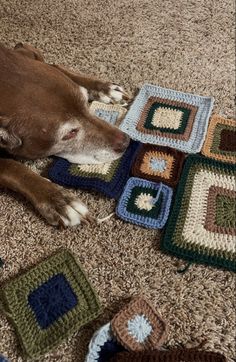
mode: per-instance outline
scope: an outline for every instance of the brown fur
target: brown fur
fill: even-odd
[[[13,51],[0,45],[0,146],[11,154],[28,159],[34,159],[54,154],[71,154],[75,153],[92,154],[99,154],[100,149],[105,150],[112,160],[119,157],[128,145],[128,137],[115,127],[108,124],[95,116],[90,114],[87,101],[81,89],[83,87],[95,94],[103,93],[109,95],[111,84],[70,71],[61,66],[46,64],[41,53],[29,45],[18,44]],[[7,158],[0,158],[0,186],[7,187],[21,193],[30,200],[39,212],[46,218],[48,222],[54,225],[61,223],[61,214],[66,215],[66,206],[76,199],[66,191],[35,174],[23,165],[14,160]],[[64,135],[59,132],[65,124],[67,128]]]

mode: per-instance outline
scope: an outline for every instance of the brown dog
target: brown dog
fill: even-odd
[[[93,98],[107,103],[121,101],[127,97],[122,88],[109,82],[105,82],[70,71],[60,66],[46,64],[40,52],[29,45],[18,44],[13,51],[0,45],[0,148],[13,155],[28,159],[33,159],[56,155],[63,157],[71,162],[78,163],[101,163],[114,160],[121,156],[129,142],[129,138],[117,128],[96,117],[89,112],[88,99]],[[40,214],[52,225],[61,225],[72,226],[91,219],[86,206],[67,191],[32,172],[22,164],[10,158],[0,158],[0,187],[6,187],[22,194],[31,201]]]

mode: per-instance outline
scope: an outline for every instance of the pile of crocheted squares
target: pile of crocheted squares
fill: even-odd
[[[173,207],[165,229],[165,234],[162,243],[162,249],[182,258],[199,263],[205,263],[214,266],[236,271],[235,256],[236,216],[236,189],[235,176],[236,166],[217,161],[197,155],[192,155],[187,158],[184,166],[182,176],[179,183]]]
[[[96,115],[98,117],[113,125],[118,125],[125,115],[127,111],[125,108],[118,104],[106,104],[101,102],[95,101],[93,101],[90,106],[90,111]]]
[[[115,315],[112,321],[101,327],[93,336],[89,344],[88,353],[84,362],[108,362],[114,356],[126,350],[133,351],[139,351],[152,350],[160,347],[165,342],[167,329],[166,324],[159,314],[145,298],[141,297],[136,297]]]
[[[41,263],[24,274],[9,282],[1,289],[0,295],[4,310],[7,316],[12,320],[20,341],[24,355],[30,358],[36,358],[49,351],[60,343],[85,324],[97,317],[100,312],[100,306],[95,293],[91,287],[85,275],[72,255],[67,250],[62,250]]]
[[[236,120],[232,119],[227,119],[222,117],[218,115],[214,115],[210,120],[210,121],[206,137],[205,142],[202,149],[202,154],[208,157],[224,162],[236,164]]]
[[[168,218],[170,209],[173,191],[169,186],[161,183],[157,183],[135,177],[131,177],[128,181],[120,198],[116,210],[116,214],[121,218],[129,222],[148,228],[159,229],[163,228]]]
[[[175,349],[164,351],[160,351],[130,352],[124,352],[116,354],[109,362],[226,362],[226,357],[219,353],[206,351],[199,351],[194,348],[190,349],[182,348]]]
[[[66,160],[61,158],[56,159],[53,165],[48,172],[49,178],[53,181],[61,185],[66,186],[97,191],[101,192],[107,196],[115,199],[119,198],[129,176],[130,169],[139,146],[139,142],[131,141],[129,146],[121,158],[111,162],[103,164],[96,164],[88,165],[86,164],[82,165],[72,164]]]
[[[203,143],[214,101],[212,97],[204,97],[163,88],[148,84],[144,84],[121,124],[120,129],[129,134],[132,139],[138,140],[144,143],[156,144],[171,147],[187,153],[196,153],[200,151]]]
[[[166,338],[166,324],[164,321],[150,303],[149,301],[142,297],[137,297],[132,299],[130,303],[124,307],[121,311],[117,313],[111,322],[111,328],[118,342],[126,349],[132,351],[138,351],[158,349],[164,342]]]
[[[156,182],[163,182],[170,186],[175,187],[178,182],[182,169],[183,162],[186,156],[181,152],[167,147],[150,145],[144,144],[138,152],[135,160],[132,167],[132,175],[138,177],[147,179]]]

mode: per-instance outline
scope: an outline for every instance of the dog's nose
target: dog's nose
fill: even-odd
[[[125,151],[129,144],[130,140],[129,136],[126,134],[122,132],[118,132],[120,133],[115,136],[115,138],[113,148],[114,151],[120,153]]]

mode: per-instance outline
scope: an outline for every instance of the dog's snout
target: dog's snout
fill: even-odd
[[[125,151],[129,144],[130,140],[129,136],[126,134],[122,132],[119,132],[121,133],[115,135],[114,144],[113,148],[115,152],[119,152],[120,153]]]

